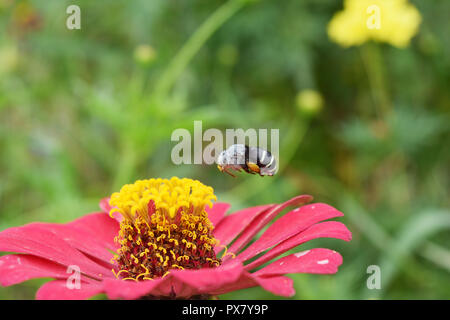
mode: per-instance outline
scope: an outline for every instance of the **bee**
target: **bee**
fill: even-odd
[[[216,161],[218,169],[222,172],[225,172],[231,176],[235,177],[229,170],[244,171],[251,174],[258,174],[261,176],[273,176],[277,170],[277,166],[275,158],[270,152],[258,147],[252,147],[242,144],[234,144],[224,151],[220,153]]]

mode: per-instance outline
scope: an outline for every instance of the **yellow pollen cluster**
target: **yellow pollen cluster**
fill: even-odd
[[[133,184],[125,185],[119,192],[112,195],[109,204],[114,207],[110,213],[119,212],[124,218],[121,223],[119,234],[115,239],[121,246],[114,258],[119,270],[115,277],[124,279],[145,280],[166,276],[170,269],[194,269],[219,266],[221,261],[215,257],[214,248],[218,243],[211,233],[213,227],[205,210],[206,205],[212,206],[212,200],[216,199],[212,188],[204,185],[198,181],[173,177],[169,180],[165,179],[159,179],[139,180]]]
[[[148,205],[151,199],[154,203],[155,209],[163,213],[169,219],[174,219],[180,207],[185,211],[191,210],[193,215],[198,215],[203,212],[206,205],[212,207],[212,200],[218,200],[213,192],[213,188],[206,186],[198,181],[185,178],[181,179],[173,176],[170,180],[164,179],[157,179],[139,180],[134,183],[123,186],[119,192],[112,194],[109,205],[117,207],[111,210],[110,215],[117,210],[124,218],[133,221],[138,215],[148,221]]]

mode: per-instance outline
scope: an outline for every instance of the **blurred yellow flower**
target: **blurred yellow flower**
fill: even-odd
[[[323,107],[324,101],[322,95],[318,91],[311,89],[306,89],[299,92],[296,97],[296,106],[300,112],[306,115],[314,115],[320,112]]]
[[[146,44],[142,44],[138,46],[137,46],[134,51],[134,57],[135,61],[144,65],[148,65],[149,64],[155,60],[157,56],[156,50],[151,46]]]
[[[421,16],[418,10],[406,0],[344,0],[344,9],[334,15],[328,26],[328,36],[335,42],[344,47],[356,45],[360,45],[367,41],[372,40],[389,43],[394,46],[402,48],[407,46],[413,36],[417,33],[419,25],[421,21]]]

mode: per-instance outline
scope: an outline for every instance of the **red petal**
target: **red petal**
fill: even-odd
[[[255,279],[261,287],[270,292],[280,296],[288,297],[292,297],[295,293],[293,286],[293,280],[287,277],[281,276],[276,276],[274,277],[255,277]]]
[[[191,295],[208,294],[221,288],[238,281],[244,271],[242,264],[237,259],[216,268],[208,268],[196,270],[180,270],[172,271],[168,276],[175,282],[182,283],[183,285],[191,288],[190,293]],[[180,289],[176,290],[177,296],[183,295]]]
[[[264,255],[251,263],[245,266],[245,270],[251,270],[269,261],[287,251],[299,245],[311,240],[318,238],[335,238],[347,241],[351,240],[351,233],[342,222],[328,221],[326,222],[318,223],[310,227],[306,230],[282,242],[269,251]]]
[[[53,224],[35,223],[35,228],[52,232],[55,235],[74,248],[75,248],[94,257],[109,263],[109,261],[113,255],[106,249],[113,250],[117,249],[113,242],[113,238],[108,241],[99,240],[95,233],[69,225]],[[101,228],[98,229],[100,232]]]
[[[104,291],[110,299],[121,299],[130,300],[137,299],[143,296],[151,294],[156,296],[160,295],[157,290],[158,286],[162,284],[167,281],[166,277],[162,279],[142,281],[138,282],[131,280],[109,279],[105,279],[103,282],[103,287]]]
[[[237,260],[233,260],[217,268],[210,268],[195,270],[173,270],[165,277],[161,279],[137,282],[112,279],[108,279],[103,282],[105,291],[111,299],[123,298],[124,299],[136,299],[147,295],[151,295],[156,297],[163,296],[167,297],[174,293],[177,298],[188,298],[194,295],[209,294],[215,295],[258,285],[275,294],[283,296],[292,296],[294,292],[291,279],[280,276],[265,276],[263,277],[248,273],[244,271],[241,263]]]
[[[246,245],[259,231],[279,213],[289,206],[297,206],[312,201],[312,197],[308,195],[301,195],[291,199],[268,210],[263,213],[255,218],[245,229],[236,241],[232,245],[229,249],[229,252],[236,253]],[[231,257],[227,256],[222,259],[225,261]]]
[[[325,274],[333,274],[337,272],[338,268],[342,263],[342,258],[340,254],[332,250],[320,248],[316,248],[287,256],[282,258],[255,272],[254,275],[263,276],[274,276],[292,273],[302,273]]]
[[[135,299],[147,295],[167,297],[174,293],[177,298],[188,298],[194,295],[209,294],[233,283],[237,283],[243,271],[243,266],[239,261],[235,260],[231,262],[216,268],[209,268],[194,270],[172,270],[168,275],[163,278],[138,282],[109,279],[104,281],[104,288],[109,298],[114,299],[120,298],[127,299]]]
[[[270,208],[274,205],[264,205],[262,206],[252,207],[241,210],[227,216],[223,219],[213,231],[214,237],[220,241],[220,245],[228,245],[238,234],[243,231],[247,225],[257,216],[269,208]],[[221,250],[221,247],[217,247],[216,250],[217,252]]]
[[[35,278],[68,278],[71,274],[66,272],[67,268],[61,265],[49,261],[45,259],[29,255],[21,254],[23,255],[7,255],[0,257],[0,286],[8,286],[23,282]]]
[[[329,205],[318,203],[306,205],[289,212],[276,221],[264,232],[262,236],[253,243],[238,256],[241,261],[245,261],[254,256],[287,239],[306,229],[315,223],[340,216],[343,216],[343,214]]]
[[[273,293],[277,295],[289,297],[293,295],[295,292],[293,288],[293,281],[288,278],[283,276],[265,277],[256,276],[247,272],[243,272],[237,280],[231,283],[224,285],[217,289],[210,292],[211,294],[216,295],[222,294],[251,287],[260,286],[266,290]]]
[[[36,295],[36,299],[41,300],[83,300],[91,297],[102,292],[101,282],[89,283],[80,283],[80,289],[69,289],[66,284],[66,280],[56,280],[45,283],[37,292]]]
[[[212,208],[211,208],[207,206],[205,209],[208,214],[208,219],[212,222],[213,226],[217,226],[222,219],[230,207],[231,206],[227,203],[218,202],[214,203]]]
[[[83,273],[95,278],[99,278],[102,275],[111,271],[95,263],[65,241],[48,230],[41,224],[33,223],[22,227],[10,228],[0,232],[0,251],[10,252],[25,253],[38,256],[61,264],[65,266],[73,265],[77,265]]]
[[[108,214],[112,208],[109,203],[110,197],[104,197],[106,198],[102,198],[99,203],[99,207],[103,210],[102,211]]]
[[[109,217],[110,210],[115,207],[112,207],[109,203],[110,197],[104,197],[106,198],[102,198],[99,203],[100,208],[106,213],[107,213]],[[116,211],[112,213],[113,220],[114,219],[119,223],[123,220],[123,216],[118,212]]]
[[[77,230],[83,230],[89,233],[90,237],[94,238],[106,248],[114,251],[120,246],[114,242],[114,238],[118,235],[120,228],[119,223],[115,220],[111,218],[108,214],[104,213],[92,213],[75,220],[67,225],[77,228]]]

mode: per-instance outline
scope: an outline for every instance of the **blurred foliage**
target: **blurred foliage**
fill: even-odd
[[[342,9],[342,2],[334,0],[287,0],[282,2],[234,0],[227,1],[107,0],[87,1],[0,0],[0,230],[34,221],[65,222],[97,209],[98,200],[137,178],[183,176],[197,179],[214,187],[220,201],[230,201],[233,210],[257,204],[279,202],[301,193],[313,194],[316,201],[327,202],[345,213],[342,219],[354,234],[351,243],[330,239],[318,239],[301,247],[306,248],[322,246],[338,250],[345,258],[337,275],[292,275],[297,293],[293,299],[358,299],[373,298],[450,299],[449,169],[450,57],[448,30],[449,1],[411,1],[423,15],[420,30],[407,49],[398,49],[385,44],[368,43],[356,48],[342,49],[327,38],[327,25],[334,13]],[[203,120],[203,128],[280,128],[280,172],[273,179],[242,175],[235,179],[219,173],[214,166],[174,165],[170,158],[172,130],[179,128],[193,130],[193,120]],[[32,298],[42,280],[33,280],[17,286],[0,289],[1,299]],[[68,30],[65,25],[66,9],[72,3],[81,7],[82,30]],[[367,267],[374,264],[382,267],[382,290],[366,289]],[[221,298],[259,299],[276,298],[258,287],[228,294]],[[320,105],[314,112],[303,112],[311,98],[298,95],[306,89]]]

